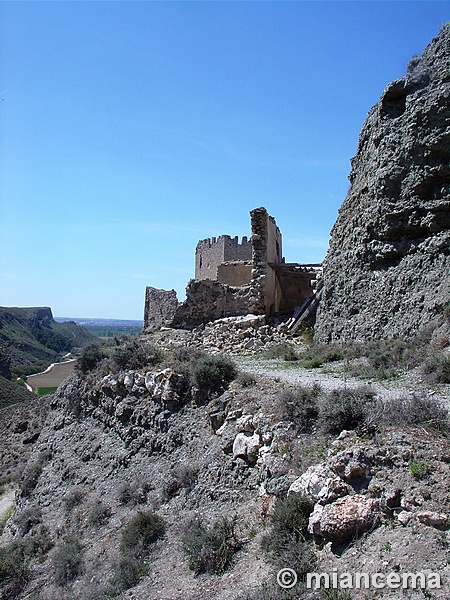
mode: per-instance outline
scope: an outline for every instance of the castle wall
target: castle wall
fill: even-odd
[[[240,286],[249,285],[251,281],[252,265],[251,261],[236,261],[223,263],[218,267],[218,276],[217,278],[220,283],[226,284],[232,286]]]
[[[262,207],[251,211],[251,222],[253,254],[252,259],[253,263],[252,276],[252,281],[257,293],[259,300],[256,314],[265,314],[267,318],[271,313],[279,310],[281,295],[281,291],[277,281],[275,271],[268,266],[269,262],[277,263],[282,262],[282,239],[281,234],[276,224],[275,219],[268,214],[265,208]]]
[[[148,286],[146,289],[144,313],[144,321],[143,326],[144,330],[151,331],[159,329],[162,326],[169,324],[172,320],[179,305],[175,289],[168,291]]]
[[[252,249],[251,242],[244,236],[241,243],[239,243],[238,237],[231,238],[228,234],[217,237],[209,238],[199,241],[196,248],[195,261],[195,279],[200,280],[210,279],[213,280],[218,280],[218,269],[221,264],[228,261],[232,261],[251,260],[252,254]]]

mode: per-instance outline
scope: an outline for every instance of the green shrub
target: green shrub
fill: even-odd
[[[155,365],[162,361],[163,357],[161,351],[152,345],[136,339],[121,341],[111,352],[110,357],[118,369],[141,369],[145,367]]]
[[[114,574],[106,588],[106,598],[114,598],[118,596],[123,592],[128,589],[135,586],[139,581],[147,572],[148,568],[144,562],[129,553],[125,553],[113,566]]]
[[[299,356],[300,365],[305,368],[317,368],[321,366],[325,363],[333,362],[341,360],[346,356],[345,352],[343,348],[334,344],[313,343],[301,352]]]
[[[336,389],[324,396],[320,405],[319,414],[319,423],[321,427],[325,432],[334,433],[338,433],[345,429],[350,430],[356,429],[364,423],[369,413],[369,408],[375,394],[369,389],[365,387],[360,387],[355,389],[346,388]]]
[[[25,509],[15,517],[14,521],[16,525],[18,532],[21,537],[25,536],[32,528],[33,526],[42,522],[42,516],[40,508],[34,505],[25,508]]]
[[[370,409],[368,418],[368,422],[376,427],[380,425],[391,426],[405,426],[428,425],[440,431],[448,431],[449,427],[449,419],[448,410],[441,403],[431,396],[419,396],[415,394],[408,397],[394,398],[386,401],[380,399],[375,402]]]
[[[353,600],[353,597],[351,593],[337,589],[330,588],[326,589],[321,589],[321,600]]]
[[[223,356],[203,356],[196,361],[192,367],[192,378],[193,382],[198,389],[208,395],[220,394],[227,388],[229,384],[237,375],[237,368],[231,359]]]
[[[22,545],[17,542],[11,542],[4,546],[0,546],[0,586],[1,598],[10,600],[18,597],[26,585],[29,579],[28,561],[24,554]]]
[[[431,383],[436,384],[443,383],[447,384],[450,383],[450,357],[432,356],[428,358],[423,366],[422,371],[426,379]]]
[[[195,465],[185,464],[176,466],[171,472],[164,486],[164,494],[167,498],[171,498],[175,496],[183,489],[184,489],[188,492],[192,490],[196,485],[198,473],[198,467]]]
[[[139,482],[135,481],[131,484],[127,481],[123,481],[120,485],[118,492],[118,499],[119,503],[125,506],[135,506],[139,504],[143,504],[146,502],[147,494],[146,490],[144,488],[145,486],[139,484]]]
[[[123,529],[120,547],[124,552],[131,553],[136,557],[144,557],[148,555],[152,544],[164,533],[164,520],[158,515],[150,511],[145,512],[138,512],[128,524]]]
[[[417,479],[423,479],[429,472],[429,465],[423,460],[419,460],[415,461],[411,461],[409,465],[410,472],[413,477]]]
[[[84,496],[84,491],[78,487],[74,487],[68,491],[65,495],[63,499],[64,504],[67,512],[71,512],[76,506],[80,505],[83,500]]]
[[[99,526],[106,522],[111,515],[111,509],[102,502],[98,501],[93,504],[90,509],[88,515],[89,524]]]
[[[319,413],[318,399],[321,389],[319,385],[315,384],[311,387],[299,386],[282,390],[278,399],[278,405],[279,415],[281,419],[295,422],[301,432],[310,432],[318,417]]]
[[[417,55],[412,57],[407,66],[407,72],[409,73],[413,71],[420,63],[422,59],[420,58],[422,57]]]
[[[22,495],[26,497],[30,496],[36,486],[45,464],[49,460],[51,456],[51,451],[42,451],[38,456],[36,460],[33,464],[27,466],[20,482],[20,486]]]
[[[298,361],[298,355],[296,350],[292,344],[282,343],[271,347],[266,351],[264,353],[264,357],[270,359],[281,359],[287,361]]]
[[[62,587],[73,581],[76,577],[82,573],[82,550],[80,542],[75,536],[69,536],[56,550],[53,559],[53,571],[56,584]]]
[[[278,498],[271,520],[271,526],[269,531],[263,538],[261,544],[263,550],[268,554],[271,561],[277,568],[288,566],[296,571],[300,580],[312,569],[315,562],[314,552],[311,545],[306,539],[307,535],[308,519],[313,507],[310,501],[299,495],[292,495],[285,498]]]
[[[253,387],[256,385],[256,380],[254,376],[249,373],[245,372],[239,372],[238,376],[237,377],[237,381],[240,386],[244,388],[248,388]]]
[[[77,371],[83,374],[87,374],[96,368],[103,359],[105,358],[99,345],[95,343],[86,346],[83,349],[80,356],[77,361],[76,368]]]
[[[187,558],[189,567],[197,574],[204,573],[223,574],[231,564],[235,552],[240,548],[235,533],[235,520],[222,517],[216,521],[209,527],[203,524],[200,519],[193,520],[188,526],[182,538],[182,544],[183,550]]]

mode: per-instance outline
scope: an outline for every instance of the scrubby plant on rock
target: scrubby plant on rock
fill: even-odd
[[[300,431],[307,432],[311,430],[319,415],[319,407],[318,400],[321,390],[319,385],[315,384],[311,387],[299,386],[283,390],[279,395],[278,402],[279,415],[281,419],[291,421],[295,423]]]
[[[194,385],[202,392],[209,396],[222,393],[227,388],[229,384],[237,375],[237,368],[231,359],[223,356],[202,356],[192,365],[192,380]]]
[[[101,348],[98,344],[94,343],[88,345],[83,349],[79,358],[76,365],[76,370],[82,374],[86,374],[94,370],[105,357],[102,352]]]
[[[331,433],[339,433],[345,429],[352,430],[362,425],[366,419],[375,394],[368,387],[361,387],[354,389],[348,388],[336,389],[332,391],[321,400],[319,414],[319,424],[324,431]]]
[[[210,573],[221,574],[227,570],[231,563],[234,555],[240,546],[235,533],[235,520],[223,517],[208,527],[198,518],[194,520],[187,526],[182,539],[182,544],[183,550],[187,558],[189,567],[197,574],[204,573]]]

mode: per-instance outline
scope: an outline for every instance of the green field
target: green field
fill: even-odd
[[[70,375],[72,374],[77,360],[70,360],[61,363],[57,363],[51,366],[47,372],[29,376],[27,378],[27,382],[33,389],[33,391],[39,395],[43,395],[55,391],[60,384]]]

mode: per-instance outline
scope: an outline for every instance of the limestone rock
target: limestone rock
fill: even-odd
[[[258,434],[242,433],[238,433],[234,440],[233,447],[233,458],[243,457],[247,459],[251,464],[255,463],[258,455],[258,451],[261,444],[260,440],[260,436]]]
[[[450,82],[450,27],[444,26],[441,32],[425,50],[421,58],[411,64],[405,76],[388,85],[378,104],[371,109],[361,131],[357,152],[351,163],[350,188],[331,233],[330,247],[324,264],[322,297],[317,315],[315,334],[320,341],[389,338],[396,336],[413,337],[425,329],[448,333],[450,326],[445,308],[450,298]]]
[[[164,369],[163,371],[155,373],[148,373],[145,378],[145,385],[153,400],[160,402],[165,409],[174,410],[180,407],[184,399],[182,394],[183,384],[183,376],[170,369]]]
[[[308,531],[312,534],[322,537],[333,542],[341,542],[350,538],[356,534],[361,533],[370,529],[375,525],[379,517],[378,507],[376,501],[363,495],[355,494],[357,495],[347,496],[327,505],[316,504],[314,510],[309,519]]]
[[[419,521],[427,525],[438,527],[445,525],[448,519],[448,515],[443,513],[439,513],[430,511],[421,511],[416,514]]]
[[[330,468],[325,465],[320,464],[309,467],[306,472],[293,482],[288,491],[288,495],[297,494],[303,495],[315,503],[325,504],[345,495],[348,493],[348,487]]]

